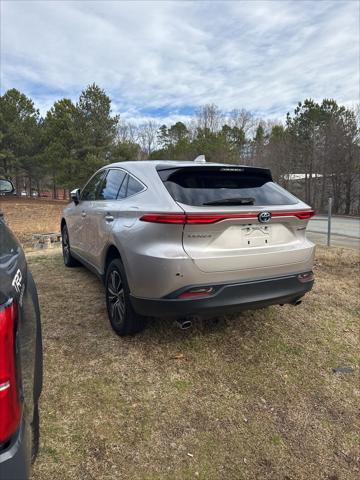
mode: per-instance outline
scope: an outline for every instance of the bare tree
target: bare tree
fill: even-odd
[[[243,109],[235,109],[231,110],[228,117],[227,122],[231,127],[236,127],[242,130],[247,136],[250,132],[255,126],[258,122],[250,111]]]
[[[189,138],[192,142],[196,137],[197,133],[197,122],[195,118],[191,117],[185,124],[189,133]]]
[[[146,156],[147,159],[155,148],[156,148],[158,139],[157,136],[160,125],[154,121],[150,120],[138,126],[137,133],[137,140],[142,150]]]
[[[118,125],[117,134],[117,140],[122,143],[135,143],[136,141],[138,128],[136,124],[130,122],[120,121]]]
[[[217,132],[221,129],[221,125],[224,118],[224,116],[219,107],[214,104],[206,104],[198,109],[196,113],[197,128],[204,130],[208,130],[213,133]]]

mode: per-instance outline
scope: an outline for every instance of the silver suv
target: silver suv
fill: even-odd
[[[310,207],[273,182],[269,169],[222,164],[166,161],[135,161],[110,164],[96,172],[81,191],[77,189],[71,193],[73,202],[64,209],[61,225],[64,263],[69,267],[82,263],[102,278],[105,285],[108,315],[113,328],[118,335],[131,334],[143,329],[145,317],[168,316],[183,320],[194,315],[219,315],[225,312],[287,303],[298,304],[302,296],[312,288],[313,282],[314,245],[306,238],[305,231],[308,220],[315,214]]]

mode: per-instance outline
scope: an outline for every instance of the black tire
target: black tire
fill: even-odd
[[[132,335],[141,331],[145,326],[145,317],[137,314],[133,308],[130,299],[130,292],[124,268],[120,259],[113,259],[110,263],[107,268],[105,279],[105,291],[108,316],[112,327],[116,334],[120,336]]]
[[[66,224],[64,224],[62,228],[61,235],[62,233],[62,246],[63,258],[65,266],[70,268],[74,267],[79,266],[79,262],[71,255],[70,246],[69,236],[68,231]]]
[[[37,456],[39,449],[40,436],[40,432],[39,411],[38,404],[36,403],[34,407],[33,418],[33,420],[31,424],[32,442],[31,459],[31,461],[33,464]]]

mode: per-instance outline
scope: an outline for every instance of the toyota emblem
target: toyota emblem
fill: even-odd
[[[259,222],[261,223],[265,223],[269,221],[270,221],[271,217],[271,213],[266,211],[264,212],[259,213],[258,218]]]

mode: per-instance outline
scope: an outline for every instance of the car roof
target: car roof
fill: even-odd
[[[199,167],[216,166],[225,167],[242,168],[264,170],[269,170],[265,167],[256,167],[245,165],[230,163],[204,162],[187,161],[171,160],[136,160],[132,161],[126,161],[118,162],[107,165],[102,168],[120,167],[132,169],[133,167],[137,169],[140,164],[144,168],[152,168],[160,166],[167,166],[176,168],[179,167]]]
[[[109,167],[117,167],[126,166],[130,167],[132,166],[136,166],[140,164],[145,166],[154,167],[161,165],[167,165],[176,167],[185,166],[195,166],[214,165],[218,166],[223,165],[231,165],[229,164],[225,164],[209,162],[200,163],[196,163],[193,161],[189,161],[167,160],[136,160],[132,161],[117,162],[106,166]]]

